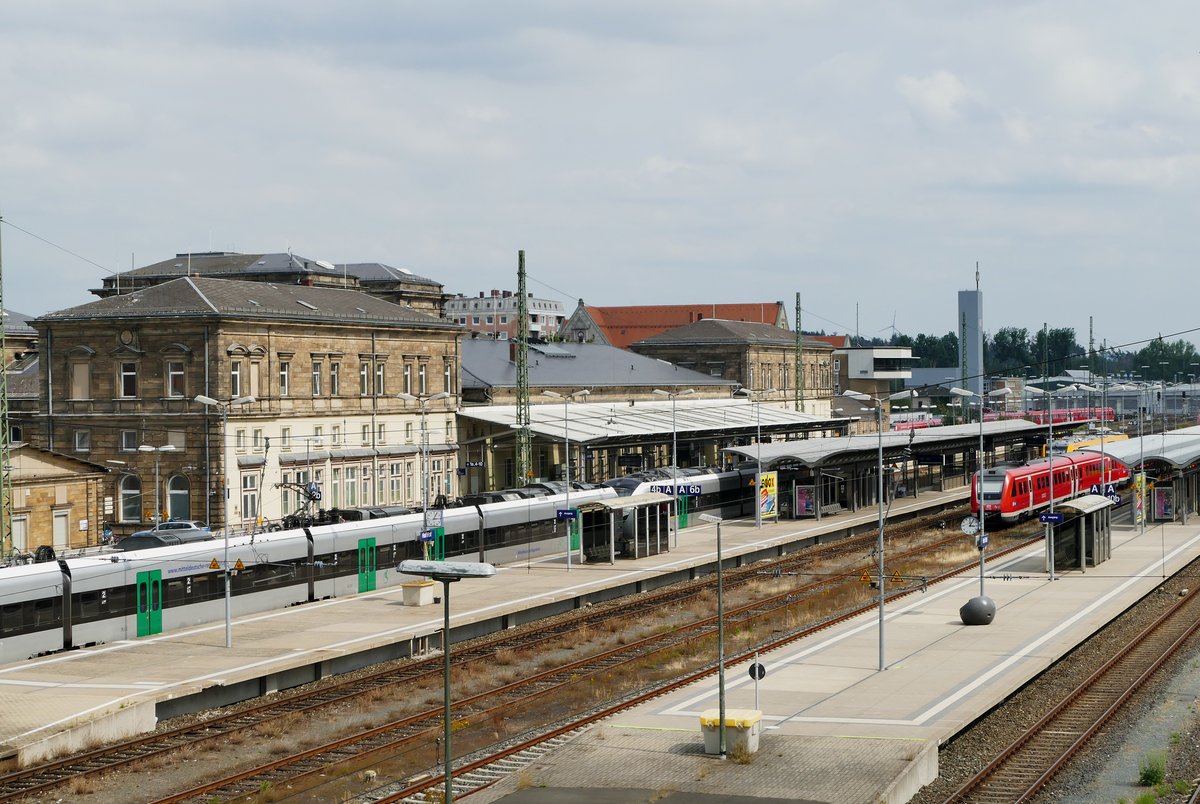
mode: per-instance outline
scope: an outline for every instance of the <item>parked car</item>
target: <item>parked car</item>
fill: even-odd
[[[191,529],[178,529],[156,532],[147,531],[131,535],[120,540],[114,545],[114,550],[125,551],[147,549],[215,539],[210,530]]]
[[[210,534],[207,538],[211,538],[210,528],[204,522],[193,520],[169,520],[157,524],[150,529],[133,533],[129,537],[169,533],[179,535],[185,532],[193,532],[198,531]]]

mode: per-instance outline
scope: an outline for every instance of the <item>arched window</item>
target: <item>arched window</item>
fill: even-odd
[[[122,477],[120,484],[120,509],[121,515],[120,522],[141,522],[141,486],[140,479],[135,475],[127,474]]]
[[[174,475],[169,478],[167,491],[168,501],[168,516],[173,519],[190,519],[190,484],[188,478],[182,475]]]

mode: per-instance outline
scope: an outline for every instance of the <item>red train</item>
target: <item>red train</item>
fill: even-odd
[[[1055,424],[1093,420],[1108,421],[1114,421],[1114,409],[1110,407],[1094,407],[1086,408],[1065,408],[1052,410],[1051,415]],[[1047,412],[1043,410],[1029,412],[1026,417],[1037,424],[1047,424]]]
[[[1051,460],[1041,459],[1020,465],[1002,465],[984,470],[983,489],[986,516],[1011,523],[1033,515],[1049,506]],[[1089,493],[1092,487],[1102,482],[1102,458],[1100,454],[1083,451],[1053,458],[1053,496],[1056,503]],[[1108,456],[1103,456],[1106,466],[1104,477],[1110,485],[1123,486],[1129,482],[1130,476],[1128,469]],[[971,508],[973,513],[979,513],[979,481],[977,472],[972,481]]]

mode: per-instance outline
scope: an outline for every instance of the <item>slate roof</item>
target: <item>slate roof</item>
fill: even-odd
[[[107,298],[43,315],[34,321],[46,323],[84,319],[127,318],[233,317],[257,319],[332,322],[381,325],[404,325],[440,329],[462,330],[459,325],[379,298],[362,291],[198,277],[184,277],[148,287],[128,294]]]
[[[402,268],[396,268],[375,262],[334,264],[288,253],[245,254],[229,252],[178,254],[173,258],[121,273],[117,277],[133,277],[144,279],[192,276],[228,278],[232,279],[244,274],[287,274],[306,273],[339,276],[344,272],[348,275],[358,277],[361,282],[400,281],[417,284],[426,284],[440,287],[440,283]]]
[[[666,331],[634,343],[633,345],[672,345],[685,344],[708,345],[746,344],[774,344],[787,347],[795,346],[795,333],[770,324],[764,323],[718,319],[705,319],[697,322]],[[826,341],[804,336],[805,346],[830,348]]]
[[[628,306],[608,307],[584,306],[594,322],[600,328],[613,346],[625,348],[633,342],[651,337],[665,331],[690,324],[706,318],[718,318],[731,321],[742,321],[774,324],[780,312],[779,302],[762,303]]]
[[[28,337],[32,337],[36,335],[36,331],[30,326],[29,322],[34,317],[9,309],[3,309],[5,332],[8,335],[12,335]]]
[[[689,387],[740,387],[737,383],[687,369],[611,346],[596,344],[562,342],[544,345],[529,344],[529,380],[531,388],[551,388],[568,386],[589,387],[612,387],[639,386],[665,388],[685,385]],[[516,364],[510,358],[510,341],[497,341],[489,339],[467,339],[462,342],[462,383],[464,388],[516,388]]]

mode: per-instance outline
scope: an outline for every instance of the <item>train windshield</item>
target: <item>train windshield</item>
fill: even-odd
[[[995,502],[1001,499],[1004,477],[989,477],[985,476],[982,481],[982,499],[985,501],[991,501]]]
[[[633,477],[625,477],[605,481],[603,485],[609,486],[615,490],[618,496],[628,496],[632,495],[636,488],[644,482],[642,479]]]

